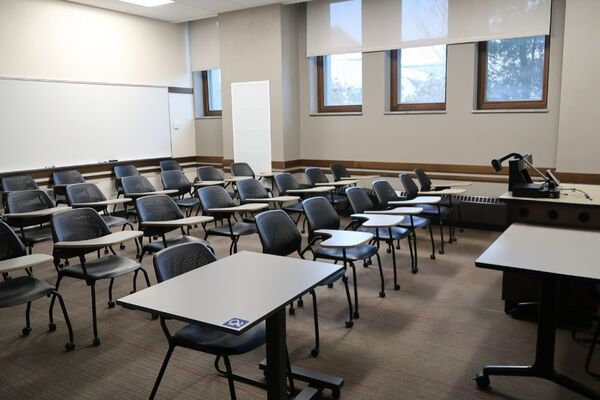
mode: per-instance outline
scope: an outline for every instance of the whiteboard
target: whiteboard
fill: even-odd
[[[232,104],[232,114],[234,157],[235,162],[246,162],[251,166],[255,173],[266,172],[271,172],[271,130],[270,107],[269,81],[257,81],[255,82],[237,82],[231,84]]]
[[[93,164],[110,160],[133,160],[171,156],[171,145],[169,119],[168,91],[166,87],[135,86],[27,80],[0,79],[0,172],[14,171],[75,165]]]

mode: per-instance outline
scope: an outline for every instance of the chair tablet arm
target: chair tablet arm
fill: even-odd
[[[41,265],[53,261],[53,257],[45,254],[31,254],[33,255],[28,255],[10,259],[0,261],[0,273],[6,273],[23,269],[25,269]]]
[[[97,238],[88,240],[76,241],[67,241],[54,243],[54,247],[57,249],[71,249],[94,248],[102,248],[133,240],[143,236],[143,231],[121,231]]]

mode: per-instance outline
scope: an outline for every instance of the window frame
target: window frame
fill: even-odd
[[[486,101],[485,96],[487,88],[487,76],[488,56],[487,49],[488,41],[478,42],[478,53],[477,110],[500,110],[504,109],[508,110],[513,109],[519,110],[528,109],[546,109],[548,102],[549,58],[550,60],[550,36],[545,34],[544,51],[544,66],[542,88],[542,100],[526,100],[504,101]]]
[[[390,83],[390,111],[446,111],[447,103],[447,76],[448,66],[447,61],[448,47],[446,44],[445,80],[444,94],[445,100],[443,103],[400,103],[398,100],[399,89],[398,91],[399,73],[398,68],[401,63],[401,49],[395,49],[390,51],[390,64],[391,68]]]
[[[203,108],[204,116],[222,116],[222,110],[210,110],[209,93],[209,89],[208,70],[203,70],[205,71],[201,71],[202,82],[203,100]]]
[[[362,112],[362,104],[358,105],[325,105],[324,98],[324,85],[325,81],[324,70],[324,56],[317,56],[317,109],[318,113],[346,112]]]

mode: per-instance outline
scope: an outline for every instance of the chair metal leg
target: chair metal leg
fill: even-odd
[[[430,257],[431,259],[435,259],[435,241],[434,239],[432,226],[433,225],[429,224],[429,230],[432,248],[432,252]],[[416,248],[416,239],[415,241],[415,250]],[[415,252],[416,254],[416,251]]]
[[[319,328],[318,315],[317,300],[316,293],[313,289],[310,293],[312,297],[313,305],[313,316],[314,320],[315,338],[315,347],[311,351],[311,357],[317,357],[320,352],[320,345]]]
[[[384,277],[382,264],[380,256],[378,252],[377,251],[376,256],[378,263],[379,272],[380,276],[381,290],[378,295],[383,298],[384,296],[385,298],[385,281]],[[395,261],[394,263],[394,268],[395,284],[396,282],[396,276]],[[393,246],[393,240],[392,242],[392,248]]]
[[[93,332],[94,336],[93,343],[94,346],[99,346],[100,344],[100,340],[98,336],[97,322],[96,299],[95,285],[95,281],[94,281],[90,283],[91,292],[92,304]]]
[[[411,271],[414,275],[415,274],[419,271],[418,270],[416,263],[415,257],[413,253],[413,248],[411,240],[409,235],[408,240],[408,242],[411,260]]]
[[[600,374],[592,372],[590,369],[590,366],[594,351],[597,343],[600,336],[600,319],[597,323],[597,327],[591,342],[589,350],[586,358],[585,367],[586,372],[590,375],[595,377],[600,378]]]
[[[230,357],[224,356],[223,357],[227,373],[227,377],[229,386],[230,396],[231,400],[236,400],[236,395],[234,383],[232,370],[229,358]]]
[[[25,336],[29,335],[31,331],[30,314],[31,306],[31,302],[29,302],[27,303],[26,312],[26,327],[22,329],[22,334]]]
[[[345,289],[348,303],[349,313],[349,318],[346,320],[345,325],[347,328],[351,328],[353,325],[353,321],[352,310],[353,310],[350,292],[349,289],[348,280],[347,276],[343,275],[342,280],[344,284]]]
[[[358,287],[356,270],[355,266],[353,262],[349,262],[352,269],[353,275],[353,281],[354,299],[355,303],[354,304],[354,313],[353,315],[354,319],[359,319],[358,300]],[[344,252],[345,254],[345,250],[344,248]]]
[[[69,342],[65,344],[65,349],[68,351],[72,351],[75,347],[74,340],[73,331],[69,316],[63,299],[61,295],[57,291],[53,291],[53,299],[58,298],[61,308],[65,322],[67,326],[69,337]]]
[[[108,308],[113,308],[115,307],[115,303],[113,300],[113,293],[112,295],[114,280],[115,279],[114,277],[110,279],[109,288],[109,297]]]
[[[441,212],[440,214],[439,212],[439,224],[440,230],[441,246],[439,252],[439,254],[443,254],[445,253],[444,246],[445,242],[444,244],[443,219]],[[438,208],[438,213],[439,211],[439,206]]]
[[[175,347],[173,345],[169,344],[169,348],[166,355],[164,359],[160,370],[154,385],[151,393],[149,399],[152,400],[154,399],[161,381],[171,357]]]
[[[136,272],[140,270],[141,270],[144,276],[144,277],[147,287],[150,287],[151,285],[151,284],[148,273],[147,272],[144,268],[139,268]]]
[[[53,296],[50,303],[49,310],[49,331],[51,332],[56,330],[56,326],[53,320],[53,310],[56,297],[54,296]],[[62,278],[63,277],[59,275],[57,279],[57,281],[55,285],[55,291],[58,291]]]

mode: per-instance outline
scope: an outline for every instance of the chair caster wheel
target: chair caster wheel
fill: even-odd
[[[396,284],[394,286],[394,290],[400,290],[400,285]]]
[[[70,342],[65,345],[65,348],[68,353],[69,352],[75,349],[75,344],[71,342]]]
[[[311,351],[311,356],[314,358],[318,357],[319,353],[319,349],[315,348],[314,347]]]
[[[355,319],[359,319],[359,314],[358,312],[354,312],[353,314],[353,318]]]
[[[435,260],[436,258],[435,254],[431,254],[430,257],[430,259]]]
[[[489,387],[490,385],[490,381],[489,376],[484,374],[485,373],[479,373],[474,379],[479,389],[485,389]]]
[[[364,268],[368,268],[369,267],[369,263],[368,262],[364,262],[363,265]]]
[[[379,293],[379,297],[384,298],[385,298],[386,295],[384,291],[380,291]]]
[[[445,254],[445,251],[443,250],[439,250],[439,254]]]
[[[417,274],[418,272],[418,268],[415,268],[411,270],[412,274]]]
[[[57,327],[56,324],[52,323],[48,325],[48,332],[52,332],[56,331]]]
[[[297,306],[299,307],[303,307],[304,303],[303,304],[303,300],[299,299],[297,302]]]
[[[108,304],[108,308],[114,308],[115,306],[115,302],[113,301],[109,301]]]
[[[332,287],[333,289],[333,283],[331,283],[326,286],[331,289]]]
[[[23,328],[22,331],[23,336],[28,336],[31,332],[32,331],[31,328],[27,327],[25,328]]]
[[[158,314],[152,314],[151,316],[151,320],[155,320],[159,318]]]
[[[107,249],[105,249],[104,252],[105,255],[108,255],[109,254],[109,250]]]
[[[351,320],[346,320],[345,323],[345,327],[348,328],[352,328],[353,326],[353,321]]]
[[[120,247],[121,250],[125,249],[127,247],[123,244],[121,244]]]
[[[289,315],[291,316],[295,315],[295,310],[294,308],[290,308],[288,312]]]
[[[94,338],[93,341],[93,346],[96,347],[100,345],[100,339],[98,338]]]

